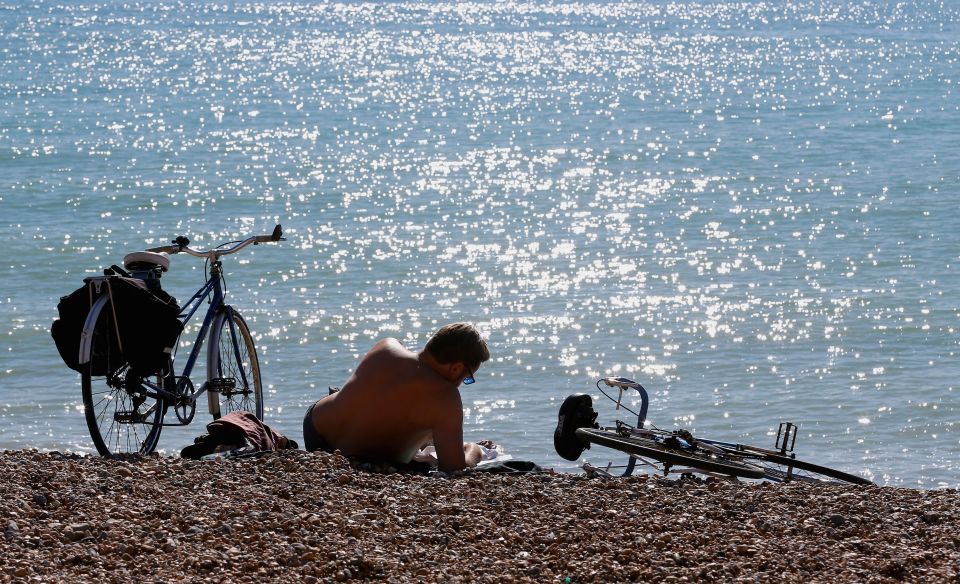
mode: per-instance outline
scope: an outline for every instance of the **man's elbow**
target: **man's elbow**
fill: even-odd
[[[451,473],[461,471],[466,469],[468,465],[466,460],[458,462],[452,462],[438,461],[438,470],[442,471],[446,473]]]
[[[483,451],[477,444],[471,443],[463,443],[463,448],[461,452],[455,452],[448,458],[438,451],[438,469],[446,473],[461,471],[471,467],[477,466],[483,458]]]

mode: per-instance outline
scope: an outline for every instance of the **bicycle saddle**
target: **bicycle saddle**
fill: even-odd
[[[596,422],[597,413],[592,407],[592,398],[586,394],[575,394],[567,397],[561,406],[558,416],[558,421],[554,435],[554,443],[555,449],[560,456],[568,460],[574,461],[578,459],[584,450],[589,447],[589,443],[582,440],[576,434],[577,429],[586,427],[593,428],[599,427]]]
[[[138,267],[146,264],[147,267],[159,266],[163,272],[168,272],[170,265],[170,259],[167,253],[161,253],[144,251],[130,253],[124,256],[123,261],[125,268],[136,271]]]

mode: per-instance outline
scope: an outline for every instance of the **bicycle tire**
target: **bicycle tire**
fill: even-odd
[[[253,339],[248,326],[242,316],[230,306],[225,306],[217,315],[214,320],[208,347],[207,365],[208,401],[210,412],[214,419],[219,419],[223,414],[235,411],[247,411],[255,414],[258,419],[263,419],[264,412],[262,387],[259,362]]]
[[[101,456],[108,457],[117,454],[150,454],[156,448],[162,427],[162,420],[165,408],[164,400],[155,394],[152,398],[138,376],[131,372],[119,349],[112,310],[105,307],[108,297],[104,296],[97,300],[89,314],[83,332],[88,338],[87,355],[81,355],[81,362],[85,358],[81,373],[81,385],[86,423],[95,447]],[[163,378],[158,375],[157,384],[163,383]]]
[[[669,465],[684,465],[704,471],[745,478],[764,478],[764,470],[754,465],[737,461],[720,459],[711,454],[701,454],[694,452],[682,452],[662,445],[652,440],[636,436],[624,437],[613,431],[605,429],[581,428],[576,431],[577,435],[588,442],[642,457],[648,457]]]
[[[735,450],[722,445],[723,450],[751,458],[752,463],[764,469],[766,479],[781,482],[792,480],[804,482],[812,482],[847,483],[859,485],[873,485],[874,483],[868,479],[832,468],[783,455],[769,452],[764,449],[747,445],[739,445]]]

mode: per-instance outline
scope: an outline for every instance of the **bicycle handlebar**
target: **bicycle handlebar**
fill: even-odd
[[[600,380],[609,387],[617,387],[620,389],[632,388],[640,390],[644,388],[639,383],[623,377],[607,377]]]
[[[184,236],[180,236],[173,240],[172,245],[150,248],[146,251],[161,253],[175,254],[183,252],[196,257],[202,257],[211,259],[215,261],[220,257],[225,255],[229,255],[237,252],[251,244],[256,245],[262,243],[268,243],[282,241],[286,240],[282,236],[282,227],[278,223],[270,235],[263,235],[253,236],[241,241],[230,247],[223,249],[217,248],[209,250],[197,250],[189,247],[189,239]]]
[[[642,428],[644,425],[648,408],[649,398],[646,389],[639,383],[623,377],[608,377],[597,380],[597,388],[607,397],[616,403],[616,411],[622,407],[626,410],[636,414],[638,419],[637,428]],[[640,393],[641,403],[640,412],[634,412],[627,407],[622,405],[623,391],[629,388],[635,389]],[[601,381],[609,387],[617,387],[620,392],[616,400],[601,389],[600,385]]]

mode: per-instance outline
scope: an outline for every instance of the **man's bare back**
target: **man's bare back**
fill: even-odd
[[[480,460],[480,450],[474,445],[465,449],[463,442],[463,409],[458,387],[463,378],[475,374],[463,362],[441,363],[426,350],[416,353],[405,348],[395,339],[385,339],[377,343],[362,359],[356,370],[339,391],[320,400],[312,408],[308,416],[314,431],[330,448],[339,450],[347,455],[404,463],[409,462],[419,449],[431,443],[435,446],[441,470],[457,470],[474,465]],[[305,446],[309,429],[305,419]]]

